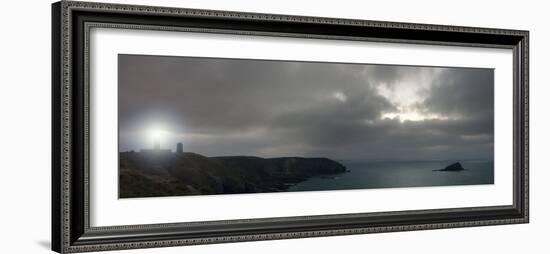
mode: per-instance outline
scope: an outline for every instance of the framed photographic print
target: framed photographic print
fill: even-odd
[[[52,95],[52,250],[64,253],[353,234],[521,223],[528,223],[528,31],[218,11],[130,5],[61,1],[52,5]]]

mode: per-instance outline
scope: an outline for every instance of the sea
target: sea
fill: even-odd
[[[480,160],[459,161],[465,170],[461,171],[433,171],[444,168],[457,161],[394,161],[374,162],[338,161],[347,167],[348,172],[334,175],[329,175],[314,177],[291,186],[287,191],[308,191],[331,190],[366,189],[383,188],[416,187],[490,184],[494,184],[494,161]]]

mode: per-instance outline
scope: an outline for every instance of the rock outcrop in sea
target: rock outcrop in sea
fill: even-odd
[[[446,168],[434,170],[435,171],[460,171],[465,170],[459,162],[455,162],[457,163],[454,163],[445,167]]]

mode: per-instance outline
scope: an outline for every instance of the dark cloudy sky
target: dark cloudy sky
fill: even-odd
[[[175,149],[176,142],[183,142],[184,150],[209,156],[230,155],[251,155],[264,157],[297,156],[360,160],[430,160],[493,159],[494,123],[493,69],[427,67],[255,60],[127,55],[119,55],[119,151],[126,151],[152,147],[151,131],[161,131],[161,147]]]

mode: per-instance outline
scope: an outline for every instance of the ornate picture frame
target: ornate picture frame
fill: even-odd
[[[66,253],[189,245],[245,241],[250,241],[357,234],[524,223],[529,222],[529,99],[528,95],[529,75],[529,32],[516,30],[341,19],[174,8],[115,4],[63,1],[52,4],[52,249],[57,252]],[[335,214],[240,219],[130,225],[94,226],[90,225],[90,210],[93,205],[90,201],[90,99],[90,68],[89,64],[90,48],[89,33],[91,28],[114,28],[121,29],[228,34],[373,42],[503,49],[511,50],[513,55],[513,136],[513,172],[513,205],[507,205]]]

